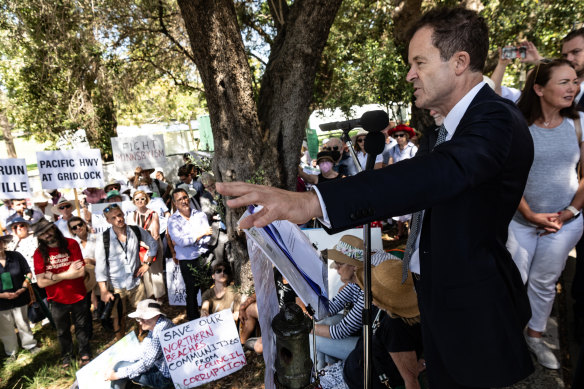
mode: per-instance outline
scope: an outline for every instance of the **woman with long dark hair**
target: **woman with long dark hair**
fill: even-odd
[[[580,210],[584,202],[584,181],[578,182],[576,167],[579,161],[584,161],[584,149],[582,143],[581,117],[575,109],[573,102],[578,90],[578,81],[575,70],[569,62],[561,59],[537,65],[530,75],[517,105],[527,120],[534,145],[534,159],[519,208],[510,224],[507,246],[526,284],[532,312],[526,333],[527,344],[542,365],[551,369],[559,369],[560,365],[554,354],[544,343],[542,338],[556,293],[555,285],[565,265],[569,253],[582,235],[583,225]]]

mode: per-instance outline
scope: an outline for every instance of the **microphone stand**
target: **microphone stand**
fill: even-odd
[[[372,322],[371,307],[372,303],[371,286],[371,224],[367,223],[363,228],[364,256],[364,308],[362,314],[362,320],[364,347],[364,369],[363,384],[364,389],[370,389],[372,385]],[[343,129],[343,134],[341,138],[348,146],[351,155],[358,172],[365,170],[360,164],[355,153],[349,133],[353,128]],[[377,156],[368,154],[368,158],[374,158]]]

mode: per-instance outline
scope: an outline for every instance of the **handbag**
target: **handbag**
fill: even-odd
[[[29,321],[35,324],[47,318],[46,314],[40,302],[36,299],[31,283],[27,287],[30,294],[30,302],[27,309],[28,317]]]

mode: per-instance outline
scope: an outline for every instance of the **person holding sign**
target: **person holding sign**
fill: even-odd
[[[142,330],[149,332],[145,339],[141,342],[140,359],[133,361],[127,361],[123,360],[116,363],[112,369],[107,373],[105,379],[111,382],[111,387],[116,389],[123,388],[130,379],[139,385],[154,388],[165,388],[172,385],[169,369],[165,361],[161,344],[160,339],[162,332],[174,326],[171,320],[169,319],[160,311],[161,305],[153,299],[147,299],[138,302],[136,311],[128,315],[129,317],[137,320]]]

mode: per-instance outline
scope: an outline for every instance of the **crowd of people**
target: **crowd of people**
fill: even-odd
[[[563,39],[560,59],[544,59],[530,41],[523,44],[526,55],[521,61],[532,65],[522,92],[501,85],[509,60],[500,50],[500,60],[487,86],[482,71],[489,43],[485,22],[472,11],[459,9],[430,11],[411,30],[409,79],[414,85],[417,106],[429,110],[437,129],[422,133],[403,123],[391,122],[384,131],[385,145],[382,153],[369,157],[364,146],[367,132],[358,129],[349,144],[334,136],[324,141],[314,161],[303,148],[298,175],[297,195],[243,183],[216,184],[213,175],[187,163],[178,169],[177,184],[169,183],[162,172],[140,166],[126,182],[111,181],[103,188],[85,188],[80,205],[56,190],[36,193],[32,199],[6,200],[0,210],[0,222],[4,232],[0,240],[0,337],[7,355],[14,357],[18,349],[15,327],[23,348],[35,354],[38,348],[26,317],[28,303],[35,294],[48,300],[65,368],[76,354],[82,367],[94,357],[89,346],[94,321],[99,320],[120,338],[128,331],[127,317],[138,319],[141,331],[149,331],[144,343],[145,351],[138,361],[119,361],[107,375],[113,387],[122,387],[127,378],[154,388],[171,384],[159,341],[160,333],[174,324],[162,313],[166,292],[164,258],[172,258],[179,267],[186,286],[186,320],[191,320],[229,308],[240,325],[240,341],[258,353],[262,350],[261,338],[252,336],[259,315],[255,296],[241,296],[233,286],[233,268],[225,256],[227,240],[221,214],[222,194],[235,197],[229,205],[263,204],[265,209],[242,222],[243,228],[285,218],[301,225],[316,216],[325,227],[335,231],[377,220],[397,223],[396,239],[408,238],[404,261],[379,252],[372,273],[374,330],[373,387],[420,388],[419,374],[427,369],[431,388],[472,388],[509,385],[533,371],[527,350],[547,369],[560,369],[560,362],[543,340],[556,292],[556,285],[572,248],[577,247],[579,257],[584,255],[583,229],[584,180],[579,179],[578,167],[584,160],[582,124],[584,117],[584,29],[574,30]],[[363,276],[363,241],[347,234],[327,253],[344,286],[328,304],[332,316],[316,324],[311,335],[316,369],[327,371],[322,381],[351,388],[362,388],[363,356],[362,316],[364,305]],[[579,263],[573,290],[577,323],[584,324],[584,267]],[[363,189],[371,181],[404,188],[406,198]],[[104,203],[103,216],[110,227],[96,233],[89,204]],[[284,303],[297,300],[276,271]],[[370,157],[374,159],[372,172],[358,173]],[[74,351],[70,324],[74,325],[78,349]],[[576,371],[575,386],[581,383],[583,371]],[[130,212],[121,205],[124,200],[133,202]],[[456,39],[456,49],[441,43]],[[415,176],[426,173],[424,184]],[[442,85],[449,79],[455,89]],[[482,336],[469,330],[484,330]]]

